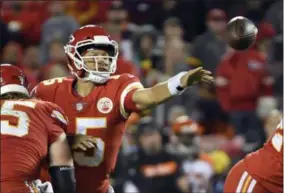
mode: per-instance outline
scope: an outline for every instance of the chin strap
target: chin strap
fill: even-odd
[[[89,73],[87,77],[82,78],[82,80],[86,81],[90,81],[95,83],[98,84],[102,84],[106,83],[109,79],[110,78],[110,74],[99,75],[95,74]]]
[[[82,78],[76,73],[74,72],[71,73],[78,79],[84,81],[90,81],[96,84],[103,84],[108,81],[108,80],[110,76],[110,74],[107,74],[103,76],[101,75],[89,74],[89,75]]]

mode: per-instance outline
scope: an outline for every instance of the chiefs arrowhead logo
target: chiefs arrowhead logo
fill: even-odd
[[[110,112],[111,112],[111,111],[113,108],[113,102],[111,101],[112,100],[106,97],[103,97],[105,98],[101,98],[98,102],[97,105],[97,109],[100,110],[98,111],[104,114],[106,114]]]

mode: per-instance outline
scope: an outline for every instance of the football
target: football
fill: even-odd
[[[237,16],[239,17],[235,17],[228,22],[227,27],[227,41],[230,47],[236,50],[245,50],[253,45],[256,39],[258,31],[257,27],[255,26],[253,22],[246,18],[241,16]]]

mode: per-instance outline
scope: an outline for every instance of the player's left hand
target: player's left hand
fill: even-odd
[[[93,148],[97,147],[97,140],[91,136],[84,135],[80,134],[77,134],[75,137],[75,141],[73,147],[72,145],[72,149],[80,149],[84,151],[88,149],[89,148]]]
[[[186,87],[194,85],[202,82],[207,83],[212,83],[214,82],[214,78],[210,75],[213,74],[209,71],[203,69],[203,67],[200,67],[196,68],[187,72],[187,73],[182,76],[181,81],[181,85],[179,85],[183,88],[187,88]]]

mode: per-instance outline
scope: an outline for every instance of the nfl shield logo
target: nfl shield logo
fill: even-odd
[[[77,111],[82,111],[83,109],[83,104],[81,103],[77,103],[76,106]]]

